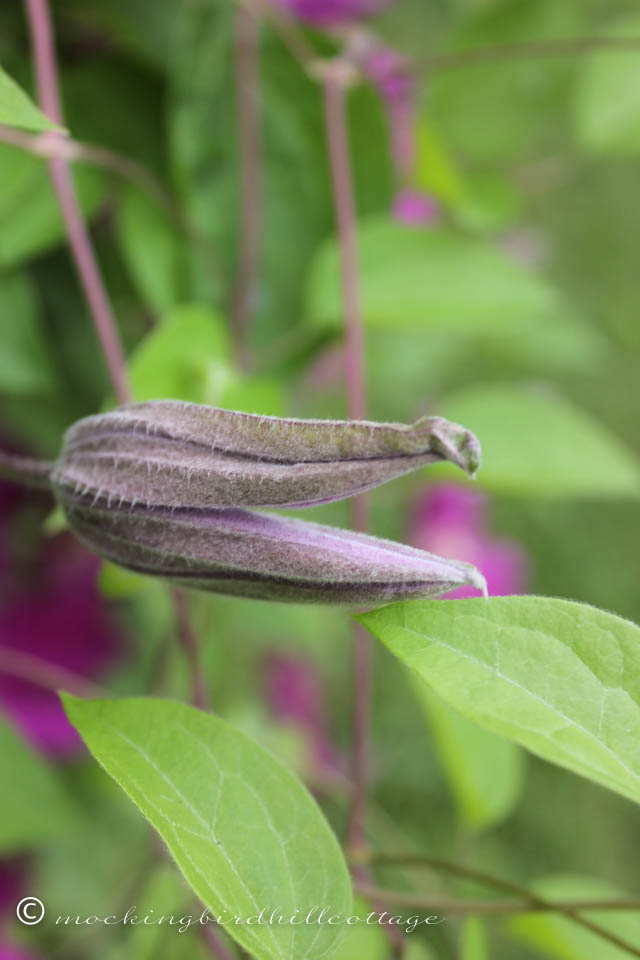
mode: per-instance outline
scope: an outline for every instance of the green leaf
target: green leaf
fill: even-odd
[[[256,917],[262,909],[280,908],[285,918],[300,910],[300,916],[319,904],[331,905],[332,912],[345,916],[351,912],[350,880],[340,848],[316,804],[297,779],[270,754],[222,720],[179,703],[143,698],[112,701],[83,701],[64,694],[63,699],[69,717],[93,753],[160,833],[188,882],[206,905],[222,916]],[[346,927],[310,924],[254,924],[228,924],[226,930],[258,960],[279,960],[291,956],[315,959],[333,955]]]
[[[0,793],[0,853],[7,855],[54,840],[73,828],[73,811],[71,800],[67,797],[54,769],[28,746],[6,722],[0,718],[0,780],[6,786]]]
[[[522,914],[510,920],[508,926],[510,933],[521,943],[557,960],[582,960],[592,957],[602,960],[625,960],[630,954],[557,913],[540,914]],[[606,881],[585,876],[555,875],[540,879],[530,886],[535,893],[549,900],[616,899],[629,896]],[[640,914],[636,912],[581,911],[582,915],[634,946],[640,943]]]
[[[415,602],[388,606],[359,616],[360,621],[446,701],[469,718],[500,735],[525,746],[534,753],[640,803],[640,628],[628,621],[586,605],[564,600],[531,596]]]
[[[130,361],[130,377],[134,395],[137,401],[156,399],[178,399],[198,403],[216,403],[233,377],[229,364],[229,347],[227,334],[222,319],[208,307],[192,304],[175,307],[162,322],[155,327],[135,350]]]
[[[595,52],[583,61],[578,74],[574,108],[574,120],[577,139],[582,148],[595,153],[619,156],[636,155],[640,150],[640,62],[636,51],[612,50],[606,52]],[[604,32],[606,36],[627,38],[640,36],[640,17],[636,14],[613,24]]]
[[[2,172],[0,179],[0,268],[9,269],[33,258],[57,246],[65,238],[65,229],[51,184],[45,161],[6,144],[0,144],[0,168]],[[90,218],[97,210],[104,194],[104,177],[101,172],[88,166],[79,165],[74,170],[74,178],[79,200],[85,216]]]
[[[24,129],[37,132],[62,129],[57,125],[51,122],[33,103],[27,95],[0,66],[0,124]]]
[[[39,306],[34,287],[28,275],[23,273],[0,275],[0,393],[32,393],[46,390],[53,385],[54,379],[43,333],[40,327]]]
[[[181,254],[184,244],[175,227],[165,212],[139,188],[128,186],[125,190],[118,208],[116,223],[116,233],[121,252],[142,297],[154,313],[162,315],[175,305],[181,295],[180,270],[182,263]]]
[[[429,719],[438,753],[463,822],[471,829],[485,829],[503,820],[511,813],[519,798],[524,778],[523,754],[516,745],[487,731],[455,710],[430,689],[417,676],[412,676],[417,697]]]
[[[503,385],[488,385],[469,389],[442,402],[442,413],[453,421],[463,423],[480,438],[483,450],[483,463],[480,480],[483,485],[496,492],[511,495],[557,498],[622,497],[636,498],[640,492],[640,465],[634,454],[606,428],[559,396]]]
[[[469,334],[517,331],[521,325],[561,316],[564,306],[555,292],[536,276],[510,259],[491,243],[463,235],[444,225],[416,230],[386,219],[375,218],[364,222],[357,233],[362,280],[362,305],[365,322],[371,327],[440,330]],[[339,254],[335,240],[331,239],[321,247],[312,266],[308,292],[307,318],[316,325],[339,327],[342,322]]]

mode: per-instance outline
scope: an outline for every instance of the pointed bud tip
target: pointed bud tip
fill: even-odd
[[[471,478],[475,477],[480,466],[482,456],[480,443],[475,435],[463,426],[440,418],[432,427],[434,446],[443,458],[454,463],[463,469]]]

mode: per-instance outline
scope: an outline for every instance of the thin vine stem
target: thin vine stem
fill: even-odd
[[[259,46],[260,34],[260,18],[244,5],[238,3],[235,13],[235,83],[240,192],[240,225],[237,272],[231,310],[236,356],[239,366],[245,369],[249,364],[247,338],[257,293],[262,240],[263,174],[260,99]]]
[[[50,475],[53,463],[0,450],[0,478],[15,483],[32,488],[44,490],[50,490]]]
[[[356,219],[346,117],[346,85],[338,62],[335,69],[328,69],[324,83],[325,115],[341,266],[345,332],[344,370],[348,414],[351,419],[364,419],[366,403],[364,375],[364,339],[361,313],[356,236]],[[371,655],[369,638],[362,627],[356,626],[354,636],[353,667],[353,739],[351,761],[353,792],[349,821],[348,846],[356,850],[364,845],[369,743],[369,709],[371,678]],[[367,528],[367,499],[361,495],[352,500],[352,525],[361,532]]]
[[[334,206],[340,256],[345,335],[344,370],[348,415],[350,419],[363,420],[366,414],[366,395],[364,361],[364,331],[362,318],[357,245],[356,214],[350,156],[346,110],[346,93],[352,75],[349,65],[338,60],[326,65],[323,82],[325,116]],[[361,625],[354,623],[352,650],[352,732],[350,768],[352,786],[348,819],[347,844],[349,850],[357,851],[365,847],[370,755],[370,712],[372,680],[372,659],[371,638]],[[368,497],[360,495],[351,500],[351,526],[358,531],[366,531],[368,524]],[[402,956],[405,944],[402,934],[394,927],[386,929],[396,957]],[[354,875],[358,881],[369,881],[367,869],[361,864],[354,867]],[[374,898],[373,902],[377,909],[382,901]]]
[[[534,912],[600,911],[615,912],[631,912],[640,911],[640,900],[631,898],[601,899],[584,899],[553,901],[541,900],[537,898],[535,903],[512,900],[483,899],[455,899],[433,894],[393,890],[365,884],[356,884],[355,888],[362,896],[380,899],[390,903],[406,905],[427,910],[436,910],[440,913],[463,914],[510,914]]]
[[[131,399],[123,353],[116,322],[100,272],[85,222],[79,204],[68,161],[63,157],[50,157],[48,161],[49,171],[63,219],[76,269],[88,303],[95,328],[118,402],[125,403]],[[39,102],[44,114],[57,125],[65,126],[59,90],[56,58],[51,18],[47,0],[25,0],[34,56]],[[51,136],[64,137],[63,133],[52,133]]]
[[[560,902],[549,900],[520,885],[469,867],[444,860],[423,855],[403,854],[370,851],[363,853],[360,859],[364,862],[383,867],[395,866],[413,868],[426,868],[451,875],[519,897],[524,901],[523,911],[531,907],[543,910],[556,910],[578,925],[635,956],[640,956],[640,951],[607,929]]]
[[[433,54],[422,57],[415,61],[416,66],[430,73],[484,66],[511,60],[537,59],[564,56],[577,56],[609,51],[621,53],[628,52],[636,52],[640,50],[640,37],[616,37],[597,36],[587,37],[536,41],[472,48]]]
[[[122,405],[132,399],[127,377],[125,360],[116,323],[86,225],[77,199],[68,158],[61,156],[51,156],[48,161],[52,181],[64,222],[71,251],[109,374],[116,399]],[[61,127],[65,125],[60,95],[52,20],[47,0],[24,0],[30,29],[35,65],[39,103],[46,116]],[[191,672],[192,682],[192,700],[196,706],[205,706],[205,699],[197,638],[190,624],[187,602],[178,591],[170,591],[177,618],[178,636]],[[53,133],[49,136],[65,137],[60,133]]]

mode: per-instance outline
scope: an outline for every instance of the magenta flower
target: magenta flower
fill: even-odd
[[[411,523],[411,543],[421,549],[437,551],[441,556],[473,563],[486,578],[489,595],[495,596],[525,593],[528,580],[528,563],[526,554],[517,543],[493,538],[488,529],[488,498],[482,492],[453,484],[443,484],[431,488],[418,499]],[[447,593],[449,599],[475,595],[473,589],[464,586]]]
[[[402,189],[396,195],[393,207],[393,215],[396,220],[409,226],[421,226],[432,222],[437,218],[438,210],[436,202],[428,195],[418,190]]]
[[[328,27],[356,21],[371,15],[390,3],[393,0],[273,0],[291,14],[300,19],[311,24]]]
[[[304,737],[310,769],[326,775],[336,772],[339,768],[337,753],[326,731],[326,716],[324,691],[321,679],[313,665],[301,658],[274,652],[267,656],[264,670],[265,699],[274,718],[299,730]]]
[[[68,722],[55,692],[15,674],[15,664],[32,664],[70,672],[79,678],[95,678],[116,660],[118,649],[116,636],[95,583],[99,562],[69,537],[65,535],[47,543],[36,563],[9,580],[8,571],[0,569],[0,594],[4,597],[0,620],[0,708],[36,748],[55,757],[66,756],[80,746],[80,739]],[[0,521],[0,548],[6,544],[6,522]],[[0,493],[8,489],[3,484]]]

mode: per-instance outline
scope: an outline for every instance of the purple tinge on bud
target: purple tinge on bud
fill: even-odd
[[[396,220],[409,226],[422,226],[432,222],[438,217],[438,207],[435,201],[428,195],[418,190],[410,189],[403,189],[398,192],[394,200],[393,215]]]
[[[113,411],[81,420],[68,430],[51,478],[53,489],[61,503],[182,508],[197,509],[248,507],[293,507],[308,506],[349,497],[435,461],[450,460],[473,476],[480,463],[480,447],[473,433],[440,417],[424,417],[412,425],[358,421],[299,420],[260,416],[175,401],[154,401],[125,406]]]
[[[385,6],[389,5],[394,0],[271,0],[277,5],[283,8],[295,17],[314,25],[331,27],[356,21],[373,14]]]
[[[483,591],[484,579],[468,564],[443,559],[414,548],[353,532],[279,516],[238,510],[177,510],[141,507],[109,509],[67,503],[65,507],[70,527],[94,552],[120,565],[144,574],[163,577],[178,585],[206,591],[293,602],[369,604],[442,593],[462,584],[470,584]]]
[[[483,492],[452,484],[434,486],[419,498],[411,524],[411,541],[415,546],[474,564],[486,578],[489,595],[495,596],[525,593],[527,588],[528,576],[527,556],[519,544],[511,541],[494,539],[488,531],[487,509],[489,504]],[[473,592],[466,586],[457,589],[450,597],[467,597]]]

